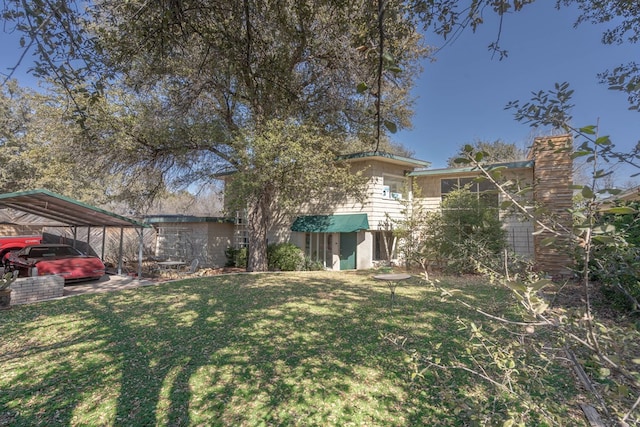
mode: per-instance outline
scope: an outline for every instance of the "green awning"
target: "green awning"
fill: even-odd
[[[323,215],[301,216],[296,218],[291,228],[292,231],[301,232],[327,233],[346,233],[355,232],[361,230],[367,230],[369,227],[367,214],[347,214],[343,215]]]

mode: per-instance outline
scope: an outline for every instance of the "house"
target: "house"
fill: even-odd
[[[454,188],[473,182],[471,189],[479,194],[488,189],[489,183],[473,181],[481,172],[471,167],[439,169],[429,169],[430,162],[379,152],[356,153],[344,157],[354,172],[361,170],[368,180],[365,201],[350,200],[324,209],[301,207],[300,212],[288,222],[275,227],[268,232],[269,243],[290,241],[303,250],[306,256],[332,270],[368,269],[390,261],[397,261],[397,242],[393,234],[393,221],[403,219],[403,210],[408,204],[402,201],[415,198],[411,190],[415,184],[420,190],[419,200],[426,209],[439,209],[443,197]],[[546,215],[552,215],[559,224],[571,227],[572,183],[571,136],[537,137],[527,161],[488,165],[487,168],[500,168],[504,177],[521,182],[534,188],[530,196],[535,203],[544,205]],[[239,248],[247,245],[242,214],[234,218],[163,217],[146,220],[158,230],[156,253],[166,257],[171,253],[180,258],[199,258],[203,265],[224,265],[224,250],[230,246]],[[533,259],[540,269],[554,275],[570,274],[564,266],[571,265],[570,254],[541,244],[548,233],[538,228],[534,221],[526,220],[505,211],[500,211],[507,232],[509,245],[516,253]],[[495,195],[496,208],[502,204],[502,196]]]
[[[426,209],[439,209],[442,199],[450,191],[466,184],[471,184],[470,190],[479,194],[493,186],[489,181],[474,182],[480,171],[471,167],[427,170],[428,163],[383,153],[360,153],[346,158],[354,170],[364,170],[369,178],[367,199],[362,203],[347,203],[334,207],[330,211],[298,216],[292,224],[290,240],[302,249],[309,258],[323,263],[326,268],[335,270],[356,269],[366,269],[397,258],[396,243],[391,230],[393,221],[402,219],[403,197],[414,198],[411,191],[401,191],[416,186],[420,189],[420,201]],[[504,177],[513,181],[519,181],[533,188],[533,201],[544,204],[549,215],[554,215],[560,224],[571,225],[570,209],[572,202],[572,181],[571,138],[567,136],[537,138],[527,161],[488,165],[487,168],[500,168]],[[540,269],[555,275],[571,274],[565,267],[571,263],[569,252],[561,253],[556,249],[540,244],[549,233],[537,229],[536,223],[505,211],[500,211],[507,233],[509,246],[517,253],[534,260]],[[496,207],[500,206],[504,197],[494,194]]]

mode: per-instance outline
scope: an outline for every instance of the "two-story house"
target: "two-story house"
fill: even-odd
[[[492,187],[491,182],[474,182],[480,171],[470,167],[463,168],[429,169],[430,162],[378,152],[368,152],[345,156],[353,171],[362,171],[368,179],[367,194],[363,202],[350,200],[339,205],[312,210],[302,207],[296,218],[269,231],[268,236],[270,243],[290,241],[300,247],[308,257],[333,270],[367,269],[388,261],[397,260],[397,243],[392,232],[394,220],[401,220],[407,207],[412,204],[402,202],[415,197],[412,190],[416,185],[420,190],[419,201],[426,209],[439,209],[443,197],[453,189],[468,184],[479,196]],[[571,221],[569,211],[572,201],[572,184],[571,137],[565,136],[537,138],[527,161],[487,166],[491,168],[500,167],[503,177],[532,186],[530,201],[544,206],[547,214],[552,214],[570,227]],[[159,231],[159,242],[165,244],[179,235],[181,247],[190,247],[191,256],[200,258],[203,265],[221,265],[224,261],[224,251],[228,246],[242,247],[246,242],[242,215],[232,219],[183,217],[176,218],[164,217],[151,221]],[[535,222],[500,211],[506,227],[509,244],[516,253],[535,259],[540,268],[553,274],[563,274],[565,266],[569,264],[569,256],[539,243],[546,233],[534,233],[537,229]],[[492,191],[496,207],[501,205],[503,197]]]

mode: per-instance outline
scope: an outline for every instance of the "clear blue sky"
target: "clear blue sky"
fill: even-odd
[[[512,110],[504,110],[505,105],[512,100],[529,101],[532,91],[552,89],[555,82],[569,82],[574,91],[573,124],[578,127],[599,123],[602,135],[609,135],[617,148],[628,150],[640,140],[640,112],[629,111],[625,95],[598,83],[597,73],[633,60],[639,61],[640,45],[609,46],[600,44],[603,27],[587,23],[574,28],[577,11],[565,9],[557,10],[553,7],[555,1],[539,0],[520,11],[505,17],[501,37],[501,46],[509,51],[509,56],[501,61],[497,57],[492,59],[487,47],[496,37],[498,30],[497,20],[488,20],[475,34],[468,30],[452,44],[446,46],[437,54],[435,62],[425,61],[423,73],[413,93],[416,98],[414,125],[413,130],[400,132],[392,138],[415,151],[415,157],[433,162],[432,168],[445,167],[447,159],[453,156],[460,146],[477,140],[492,141],[498,139],[524,147],[529,145],[533,137],[545,134],[544,130],[534,130],[527,125],[514,121]],[[618,184],[623,184],[633,172],[622,169],[616,173]],[[442,46],[442,39],[428,36],[427,43],[433,46]]]
[[[568,81],[575,90],[573,116],[575,126],[580,127],[600,123],[600,135],[609,135],[620,150],[628,150],[640,140],[640,113],[629,111],[625,94],[608,90],[605,86],[598,83],[597,73],[633,60],[640,60],[640,45],[609,46],[601,44],[600,39],[604,27],[586,23],[574,28],[577,11],[564,8],[559,11],[554,8],[555,0],[538,0],[520,12],[507,15],[504,19],[500,44],[510,52],[505,60],[492,59],[487,47],[496,37],[498,30],[497,18],[487,19],[475,35],[470,30],[438,52],[435,62],[425,61],[424,70],[413,93],[416,100],[413,130],[400,132],[392,137],[414,151],[416,158],[431,161],[433,168],[444,167],[448,158],[454,155],[460,146],[479,140],[492,141],[498,139],[526,148],[533,137],[545,134],[545,130],[535,130],[514,120],[512,111],[503,110],[510,100],[528,101],[532,91],[552,89],[554,83]],[[17,38],[1,33],[0,56],[2,60],[1,73],[17,62],[19,55]],[[24,85],[35,85],[34,79],[24,76],[31,58],[26,58],[15,77]],[[616,172],[617,184],[622,185],[635,170],[623,168]],[[426,43],[437,47],[443,45],[440,38],[428,36]]]

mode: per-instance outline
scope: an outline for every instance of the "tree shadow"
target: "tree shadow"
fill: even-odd
[[[398,349],[381,343],[382,332],[411,333],[416,340],[440,339],[438,325],[452,320],[439,311],[439,300],[422,295],[427,291],[414,283],[399,295],[395,308],[389,309],[389,290],[383,285],[357,275],[319,274],[230,275],[200,278],[113,293],[81,296],[22,309],[18,325],[10,330],[23,338],[36,331],[44,315],[52,330],[69,334],[51,344],[24,343],[2,360],[10,362],[24,358],[46,360],[41,368],[45,373],[24,371],[14,377],[6,393],[0,396],[0,421],[10,425],[64,425],[87,424],[106,425],[341,425],[349,424],[408,425],[433,413],[433,405],[419,405],[429,398],[417,392]],[[460,351],[465,337],[451,337],[451,351]],[[78,322],[79,326],[68,333],[64,321]],[[29,408],[15,408],[15,402],[25,402]],[[25,335],[18,334],[20,327],[27,327]]]

